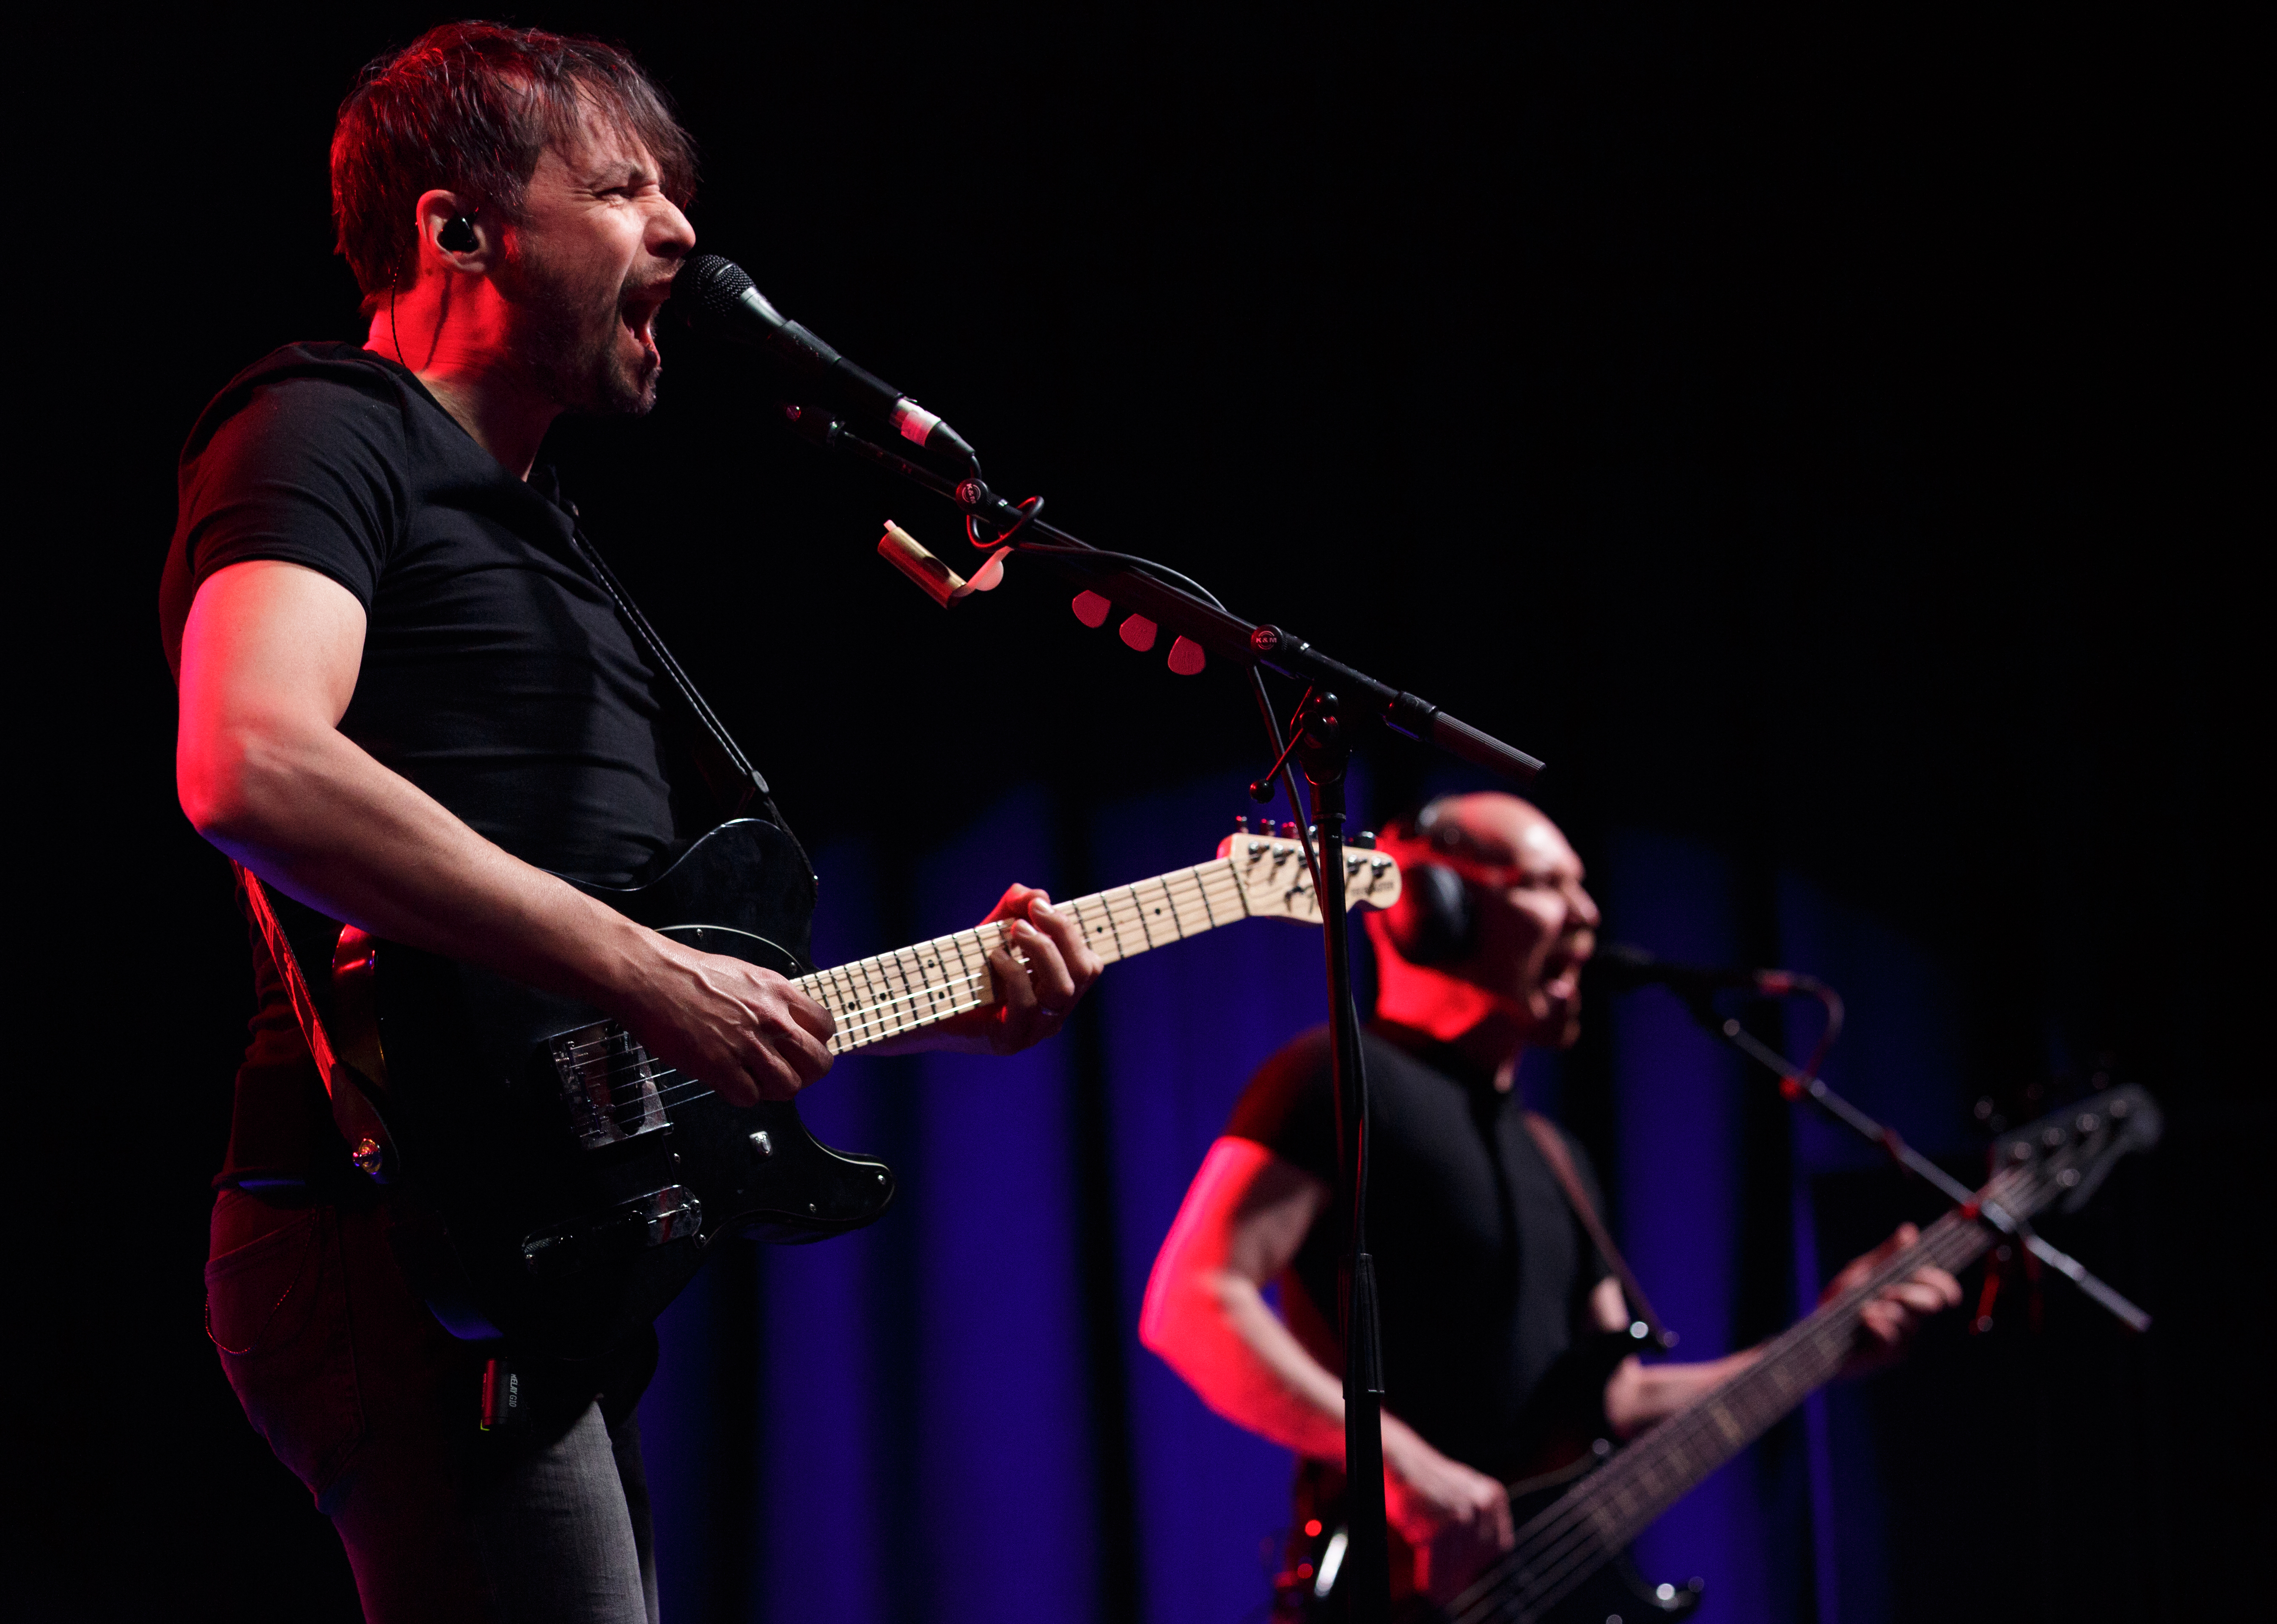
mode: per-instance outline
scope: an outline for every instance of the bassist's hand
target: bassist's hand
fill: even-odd
[[[1441,1453],[1395,1417],[1386,1414],[1382,1420],[1387,1518],[1416,1553],[1416,1584],[1436,1605],[1450,1602],[1488,1563],[1515,1544],[1508,1489],[1495,1478]]]
[[[1846,1377],[1865,1374],[1893,1362],[1928,1318],[1961,1302],[1962,1294],[1958,1281],[1947,1271],[1931,1264],[1893,1284],[1862,1309],[1855,1346],[1841,1373]],[[1875,1249],[1851,1261],[1829,1284],[1822,1296],[1822,1302],[1849,1290],[1918,1239],[1918,1229],[1908,1222]]]
[[[824,1044],[835,1030],[833,1016],[781,975],[735,958],[697,952],[661,936],[654,936],[655,959],[641,967],[632,991],[618,1009],[621,1018],[653,1054],[735,1104],[788,1100],[828,1071],[833,1059]]]

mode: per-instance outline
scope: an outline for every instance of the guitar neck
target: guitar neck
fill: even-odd
[[[834,1014],[838,1029],[826,1046],[833,1054],[843,1053],[939,1023],[963,1012],[993,1005],[1000,996],[988,955],[1000,949],[1021,957],[1012,947],[1012,921],[999,921],[807,975],[795,983]],[[1252,916],[1252,910],[1232,860],[1222,858],[1054,906],[1074,922],[1101,961],[1114,962]]]
[[[1769,1343],[1758,1360],[1641,1438],[1523,1528],[1496,1591],[1521,1605],[1521,1616],[1533,1617],[1638,1534],[1672,1504],[1758,1438],[1838,1372],[1852,1351],[1863,1309],[1887,1287],[1930,1264],[1957,1272],[1993,1244],[1991,1236],[1973,1215],[1956,1210],[1942,1217],[1870,1277],[1832,1300]]]

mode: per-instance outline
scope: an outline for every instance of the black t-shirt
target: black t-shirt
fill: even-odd
[[[488,839],[529,863],[591,883],[623,886],[655,874],[705,820],[665,726],[668,688],[571,543],[573,520],[542,488],[509,474],[400,365],[348,344],[287,345],[238,376],[202,413],[180,456],[178,525],[161,583],[161,626],[168,660],[179,676],[184,624],[199,585],[223,566],[251,560],[285,560],[322,573],[357,597],[368,618],[362,665],[340,731]],[[240,1082],[226,1180],[253,1186],[303,1181],[343,1156],[310,1059],[265,953],[254,952],[261,1005]]]
[[[1586,1300],[1607,1272],[1523,1123],[1520,1104],[1457,1052],[1399,1028],[1380,1027],[1363,1033],[1371,1105],[1369,1248],[1377,1278],[1387,1407],[1443,1453],[1489,1472],[1509,1473],[1522,1465],[1527,1400],[1588,1322]],[[1329,1033],[1324,1027],[1296,1039],[1260,1068],[1236,1108],[1225,1132],[1260,1143],[1291,1164],[1333,1184],[1337,1177]],[[1324,1217],[1306,1237],[1291,1271],[1328,1324],[1335,1325],[1340,1225]],[[1565,1142],[1594,1205],[1603,1206],[1586,1156],[1568,1135]]]

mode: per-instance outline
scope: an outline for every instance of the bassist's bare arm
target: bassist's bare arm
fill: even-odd
[[[1325,1362],[1336,1359],[1329,1332],[1291,1276],[1282,1287],[1291,1322],[1310,1332],[1304,1340],[1272,1312],[1260,1294],[1265,1283],[1284,1275],[1314,1224],[1329,1209],[1329,1187],[1249,1140],[1229,1136],[1215,1142],[1155,1260],[1142,1311],[1140,1335],[1218,1414],[1254,1432],[1309,1457],[1341,1464],[1344,1448],[1342,1382]],[[1509,1499],[1502,1484],[1437,1451],[1388,1411],[1382,1419],[1388,1511],[1405,1539],[1428,1555],[1430,1574],[1456,1582],[1512,1541]]]
[[[1751,1347],[1715,1361],[1646,1365],[1634,1358],[1625,1361],[1607,1384],[1604,1400],[1606,1416],[1617,1435],[1624,1439],[1690,1406],[1708,1391],[1755,1362],[1762,1350]],[[1862,1375],[1894,1359],[1929,1317],[1959,1303],[1961,1294],[1958,1281],[1942,1268],[1926,1267],[1890,1287],[1863,1309],[1858,1343],[1843,1374]],[[1908,1223],[1874,1250],[1851,1261],[1829,1284],[1822,1299],[1839,1294],[1919,1237],[1917,1228]],[[1603,1330],[1622,1330],[1630,1318],[1618,1283],[1609,1278],[1600,1282],[1592,1299],[1592,1315]]]
[[[263,560],[219,570],[199,588],[183,637],[177,771],[180,805],[201,834],[265,880],[315,907],[394,941],[486,965],[520,982],[583,998],[622,1018],[661,1058],[704,1080],[730,1099],[787,1098],[827,1070],[831,1016],[781,977],[734,959],[691,952],[493,845],[339,732],[361,664],[366,619],[356,597],[326,576],[297,565]]]

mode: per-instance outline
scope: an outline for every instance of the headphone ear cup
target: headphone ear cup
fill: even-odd
[[[478,247],[470,216],[461,215],[446,222],[438,233],[438,243],[442,247],[453,253],[471,253]]]
[[[1411,964],[1429,967],[1458,962],[1470,956],[1474,947],[1475,919],[1468,886],[1458,873],[1446,864],[1426,861],[1405,866],[1401,899],[1384,916],[1388,933],[1400,957]]]

